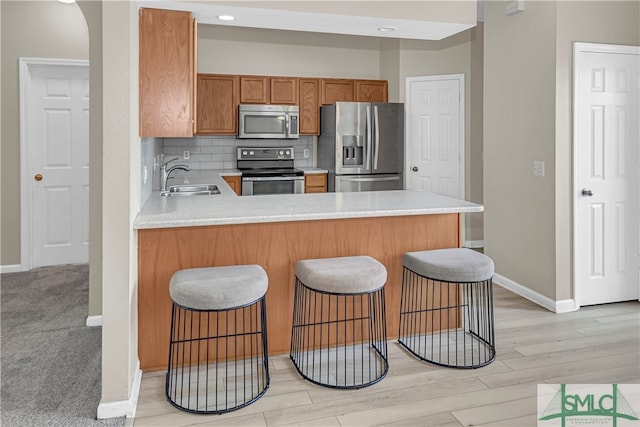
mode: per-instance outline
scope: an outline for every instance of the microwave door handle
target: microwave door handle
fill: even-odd
[[[285,121],[285,136],[286,138],[290,137],[290,117],[289,113],[285,113],[284,118],[285,118],[284,123]]]
[[[373,106],[374,115],[373,119],[374,125],[374,135],[375,147],[373,156],[373,170],[376,170],[378,168],[379,150],[380,144],[379,121],[378,106]]]
[[[366,142],[365,146],[366,152],[365,169],[369,170],[371,163],[372,138],[371,131],[372,133],[371,122],[371,111],[370,106],[366,106]]]

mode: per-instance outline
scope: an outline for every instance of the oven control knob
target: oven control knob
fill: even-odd
[[[278,154],[281,155],[285,154],[284,153],[281,149]]]
[[[243,151],[242,154],[244,156],[248,155],[247,154],[247,151]]]
[[[249,155],[253,156],[254,155],[254,151],[249,151]]]
[[[285,154],[288,156],[289,154],[290,156],[290,151],[287,150]]]

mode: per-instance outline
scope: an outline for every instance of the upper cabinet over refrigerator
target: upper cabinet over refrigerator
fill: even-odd
[[[317,166],[329,170],[328,183],[329,191],[355,191],[401,189],[403,185],[402,177],[404,146],[404,103],[378,103],[338,102],[332,105],[321,108],[321,133],[318,143],[318,155]]]

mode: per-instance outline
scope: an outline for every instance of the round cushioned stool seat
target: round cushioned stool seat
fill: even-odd
[[[450,249],[444,249],[404,253],[403,258],[403,262],[404,266],[421,275],[435,280],[460,283],[473,282],[478,282],[490,279],[494,273],[494,264],[492,259],[485,255],[474,250],[463,248],[454,248]]]
[[[264,395],[270,384],[268,361],[266,310],[266,293],[268,286],[268,277],[263,268],[257,265],[230,266],[184,269],[174,273],[169,284],[169,290],[172,301],[172,311],[167,374],[165,378],[165,395],[170,404],[183,411],[205,414],[221,414],[242,408],[254,402]]]
[[[309,288],[319,291],[336,294],[367,293],[375,291],[383,287],[387,278],[387,271],[383,264],[368,256],[352,256],[346,257],[302,260],[295,264],[295,276]]]
[[[494,263],[491,258],[474,250],[463,248],[454,248],[403,253],[403,278],[400,315],[399,343],[420,359],[437,365],[455,368],[479,368],[492,362],[495,358],[495,338],[493,322],[493,308],[492,277],[494,273]]]
[[[261,266],[255,265],[241,265],[239,266],[231,266],[185,269],[176,272],[172,277],[170,283],[170,296],[175,303],[181,306],[197,310],[222,310],[250,304],[260,299],[266,293],[268,286],[268,276]]]

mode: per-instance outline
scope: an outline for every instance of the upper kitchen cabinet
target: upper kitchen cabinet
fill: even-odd
[[[272,77],[250,76],[240,76],[240,103],[245,104],[273,104],[294,105],[298,105],[298,79],[293,77]]]
[[[299,98],[298,90],[299,84],[299,79],[294,77],[270,77],[270,104],[293,105],[297,105]]]
[[[388,102],[388,82],[385,80],[357,80],[355,83],[356,87],[355,88],[356,93],[355,97],[358,102]]]
[[[196,134],[236,135],[238,130],[237,116],[238,106],[240,102],[240,76],[231,75],[198,74],[197,79],[197,111]]]
[[[319,79],[311,78],[299,78],[299,133],[302,135],[319,135]]]
[[[194,121],[194,93],[196,25],[191,12],[141,8],[139,12],[139,131],[140,137],[193,137]]]
[[[343,101],[355,101],[355,81],[348,79],[320,79],[320,105],[330,105],[336,102]]]
[[[269,77],[245,76],[240,76],[240,103],[247,104],[247,103],[256,104],[269,104]]]

